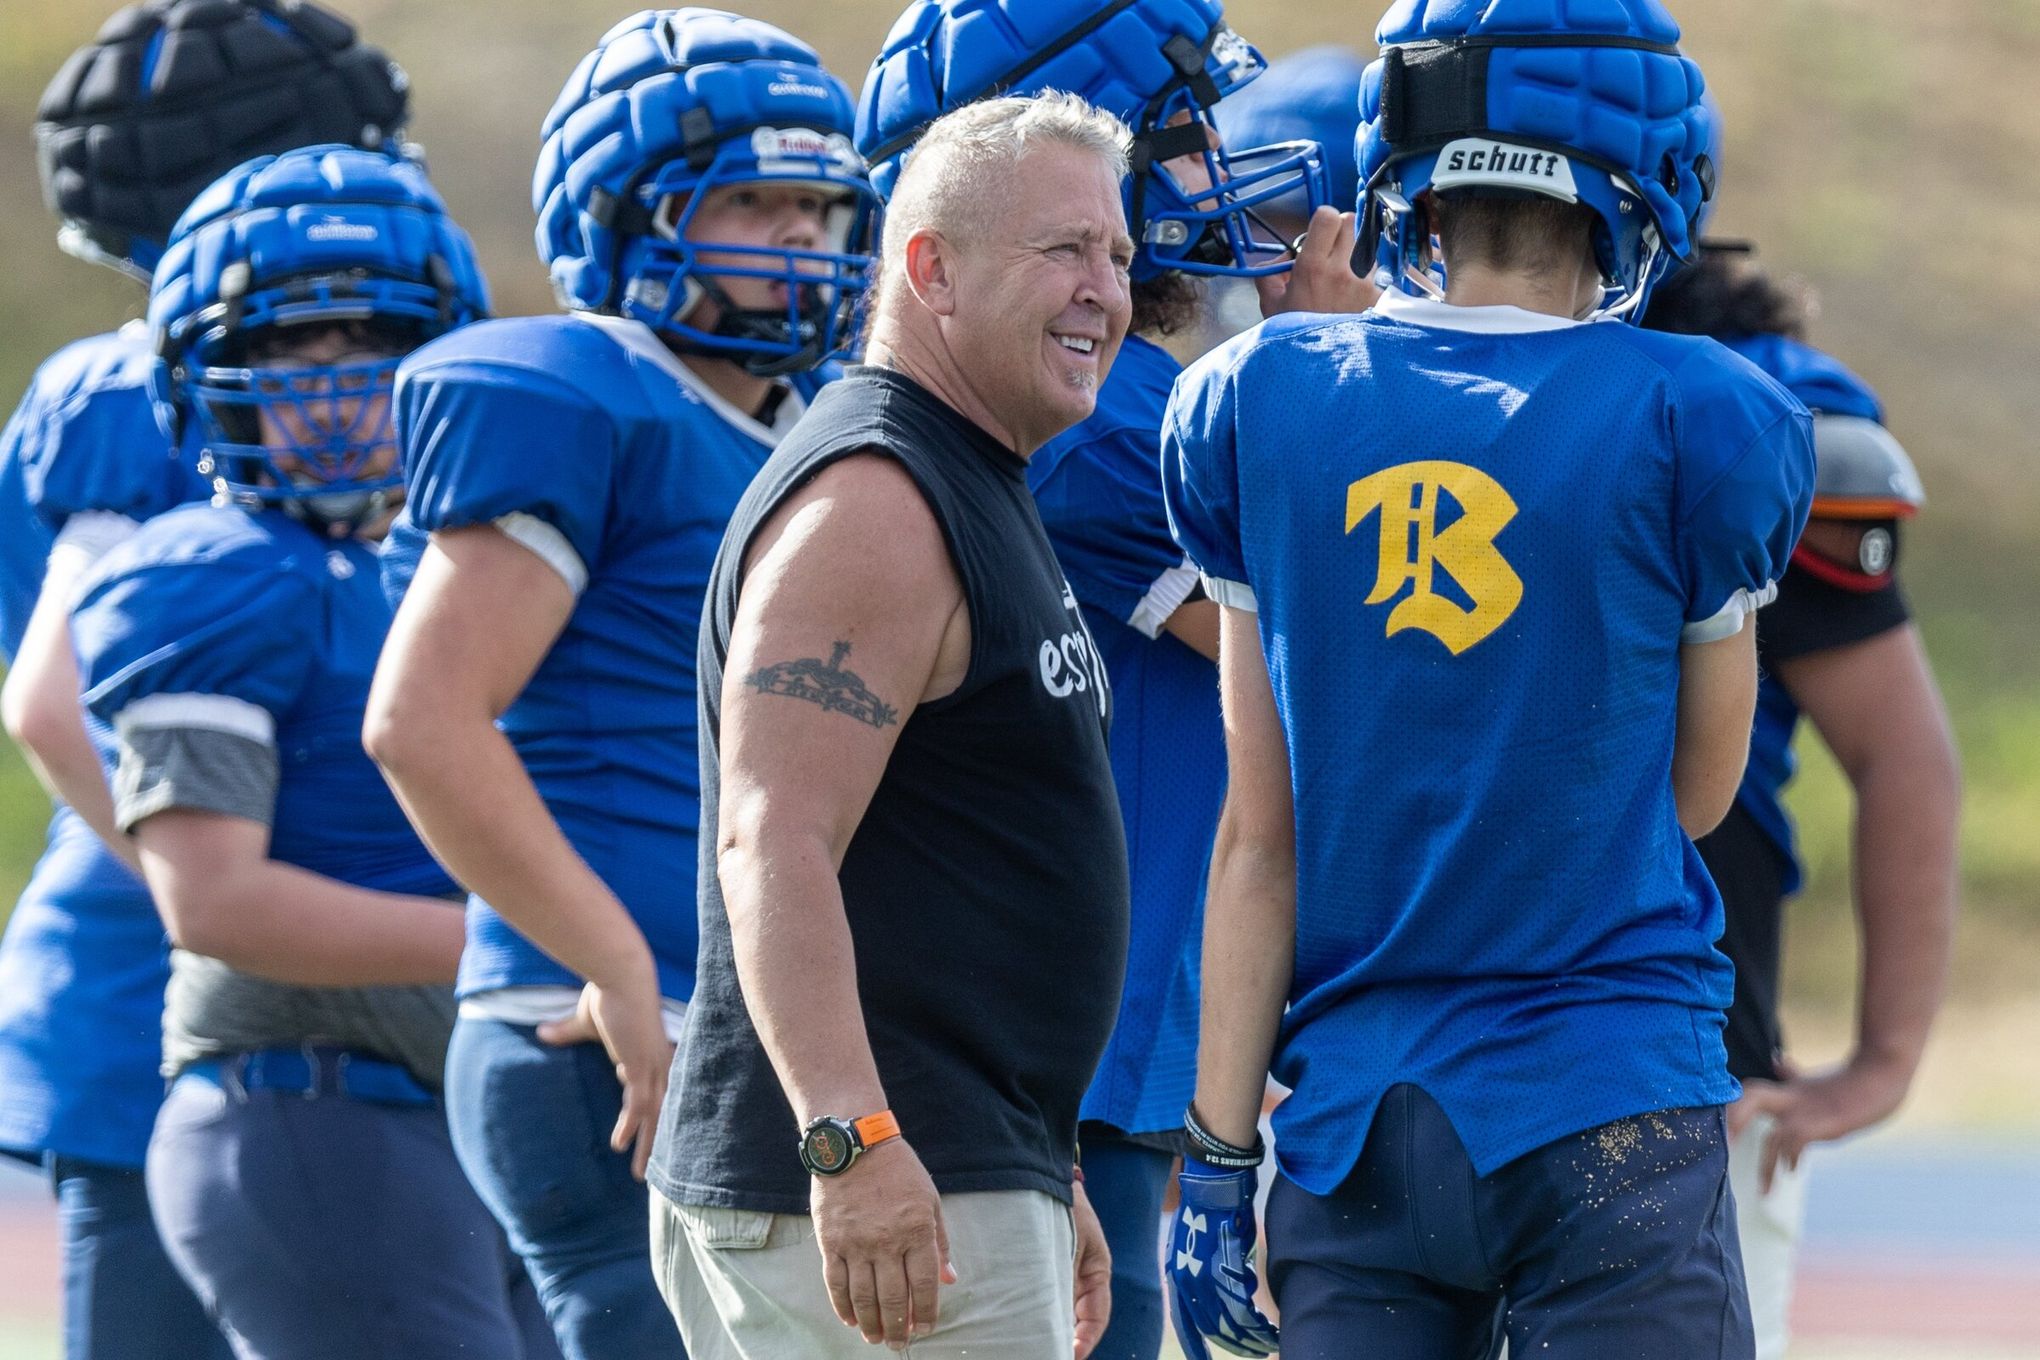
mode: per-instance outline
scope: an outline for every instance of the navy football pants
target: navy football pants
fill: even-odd
[[[230,1089],[187,1073],[174,1083],[157,1119],[146,1170],[150,1202],[170,1258],[227,1331],[239,1360],[408,1360],[461,1356],[556,1360],[557,1354],[525,1275],[455,1162],[442,1109],[378,1104],[344,1095]]]
[[[1283,1360],[1343,1360],[1371,1354],[1405,1360],[1488,1360],[1506,1335],[1511,1355],[1532,1360],[1752,1360],[1753,1340],[1727,1171],[1726,1130],[1720,1108],[1668,1110],[1624,1119],[1546,1145],[1481,1178],[1442,1109],[1416,1086],[1400,1085],[1386,1093],[1355,1171],[1332,1195],[1319,1197],[1278,1177],[1266,1212],[1270,1281],[1280,1312]]]
[[[1112,1259],[1111,1310],[1108,1329],[1092,1353],[1092,1360],[1156,1360],[1160,1350],[1165,1314],[1160,1271],[1160,1221],[1174,1155],[1118,1137],[1103,1125],[1086,1123],[1080,1131],[1086,1194],[1098,1215]]]
[[[469,1177],[527,1266],[566,1360],[686,1360],[679,1331],[657,1288],[651,1264],[649,1191],[631,1175],[628,1158],[608,1146],[621,1106],[621,1086],[601,1044],[554,1047],[540,1042],[533,1027],[462,1017],[456,1024],[447,1057],[446,1097],[456,1150]]]
[[[147,1360],[168,1356],[201,1360],[228,1360],[230,1348],[165,1252],[147,1202],[143,1172],[53,1156],[49,1171],[57,1201],[63,1281],[63,1341],[65,1360]]]

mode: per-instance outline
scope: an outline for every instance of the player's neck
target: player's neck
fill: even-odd
[[[753,375],[733,361],[695,354],[682,354],[677,357],[706,387],[738,410],[755,415],[763,410],[775,384],[773,379]]]
[[[1600,297],[1599,280],[1583,267],[1532,272],[1496,269],[1479,263],[1456,267],[1447,264],[1446,303],[1464,307],[1508,306],[1535,313],[1573,319],[1582,318]]]

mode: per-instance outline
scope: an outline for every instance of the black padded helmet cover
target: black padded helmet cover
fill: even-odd
[[[180,213],[198,193],[223,173],[254,157],[322,143],[343,143],[373,150],[395,145],[408,112],[408,79],[384,53],[359,41],[351,23],[307,0],[144,0],[114,13],[91,43],[75,52],[45,88],[35,131],[44,200],[66,225],[59,239],[74,253],[147,273]]]

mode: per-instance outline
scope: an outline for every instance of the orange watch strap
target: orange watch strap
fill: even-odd
[[[868,1150],[884,1142],[900,1137],[901,1133],[898,1121],[889,1109],[854,1121],[853,1126],[856,1131],[863,1149]]]

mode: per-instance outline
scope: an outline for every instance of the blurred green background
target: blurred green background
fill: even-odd
[[[1919,462],[1933,501],[1907,537],[1905,573],[1958,730],[1969,785],[1963,839],[1965,915],[1950,1004],[1903,1124],[1923,1132],[2021,1136],[2040,1129],[2040,946],[2040,489],[2031,473],[2040,409],[2040,119],[2024,94],[2040,64],[2040,0],[1672,0],[1729,120],[1725,197],[1714,230],[1757,239],[1770,269],[1809,282],[1824,303],[1812,337],[1862,371],[1888,400],[1893,428]],[[502,311],[538,311],[551,305],[530,241],[529,177],[539,121],[574,62],[628,6],[598,0],[327,0],[407,66],[415,81],[414,129],[454,210],[478,239]],[[35,185],[30,129],[42,84],[113,8],[113,0],[0,0],[0,185],[0,330],[0,403],[11,410],[36,363],[63,342],[136,315],[142,296],[130,283],[59,255]],[[1788,949],[1790,1036],[1803,1063],[1834,1057],[1846,1046],[1855,964],[1848,909],[1848,796],[1830,761],[1810,738],[1794,795],[1811,866],[1808,890],[1792,911]],[[854,87],[904,0],[739,0],[739,8],[805,36]],[[1324,41],[1366,48],[1381,0],[1352,5],[1282,0],[1230,0],[1233,24],[1272,56]],[[47,806],[10,746],[0,741],[0,918],[4,918],[38,851]],[[47,1324],[0,1305],[0,1360],[54,1353]],[[1,1256],[33,1315],[46,1319],[54,1286],[39,1244],[30,1258]],[[1952,1359],[1967,1349],[1934,1344],[1930,1353]],[[1905,1344],[1877,1356],[1929,1354]]]
[[[1814,338],[1865,373],[1888,400],[1893,428],[1919,461],[1933,501],[1906,541],[1906,575],[1955,718],[1969,779],[1964,841],[1965,927],[1950,1021],[1915,1109],[1921,1119],[2040,1125],[2040,1057],[2013,1036],[2040,1028],[2030,965],[2040,933],[2040,566],[2034,526],[2040,495],[2030,471],[2040,410],[2040,116],[2016,93],[2040,67],[2040,0],[1685,0],[1675,6],[1729,118],[1729,149],[1719,233],[1755,237],[1770,268],[1805,279],[1823,300]],[[406,66],[416,82],[414,131],[455,211],[478,239],[503,311],[544,310],[550,300],[530,243],[529,176],[540,118],[573,63],[626,7],[582,0],[330,0]],[[36,98],[49,75],[113,8],[106,0],[8,0],[0,9],[0,183],[17,186],[0,208],[0,399],[11,408],[36,362],[64,341],[135,315],[142,297],[129,283],[58,254],[35,185],[30,132]],[[1795,795],[1814,871],[1794,915],[1791,954],[1796,1037],[1818,1057],[1839,1043],[1854,971],[1847,923],[1847,793],[1813,742]],[[746,11],[802,34],[855,86],[898,10],[899,0],[753,0]],[[1237,28],[1273,55],[1321,41],[1368,47],[1377,0],[1362,5],[1236,0],[1227,9]],[[45,804],[10,749],[0,753],[0,913],[13,900],[38,848]]]

